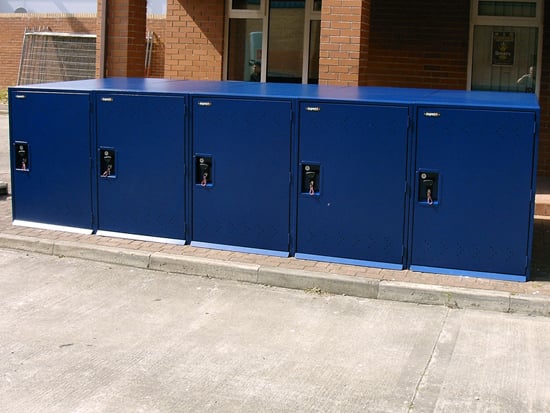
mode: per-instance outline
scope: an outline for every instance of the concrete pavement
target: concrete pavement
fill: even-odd
[[[290,288],[319,290],[331,293],[426,304],[434,304],[457,308],[472,308],[550,316],[550,253],[550,220],[536,220],[532,272],[534,281],[519,283],[475,278],[390,270],[266,256],[150,242],[69,233],[13,226],[11,222],[11,197],[0,197],[0,248],[12,249],[116,263],[137,267],[194,275],[231,279]],[[9,171],[8,116],[0,113],[0,179],[9,182]]]
[[[503,291],[494,291],[452,286],[428,284],[362,277],[333,273],[267,265],[220,260],[208,257],[181,255],[122,248],[117,246],[106,247],[67,241],[53,241],[49,239],[6,234],[0,234],[0,248],[33,252],[62,257],[70,257],[123,265],[144,269],[221,279],[225,279],[295,289],[318,291],[334,294],[349,295],[359,297],[406,302],[421,304],[439,305],[455,308],[470,308],[486,310],[550,316],[550,297],[533,293],[529,294],[519,294]]]
[[[0,249],[0,409],[3,413],[128,412],[339,412],[458,412],[541,413],[550,411],[550,318],[403,303],[289,290],[231,281],[181,275],[100,262],[57,256]]]

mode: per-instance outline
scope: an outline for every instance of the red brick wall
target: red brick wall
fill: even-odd
[[[442,2],[438,0],[386,0],[372,2],[370,29],[370,39],[368,49],[368,68],[365,73],[367,85],[418,87],[453,89],[465,89],[467,85],[467,73],[470,0],[458,0],[450,2]]]
[[[167,0],[167,8],[165,52],[165,77],[175,79],[216,80],[222,80],[224,21],[224,0]]]
[[[116,0],[109,2],[107,29],[108,41],[106,47],[107,51],[106,62],[106,76],[154,77],[159,78],[164,77],[165,67],[165,39],[166,17],[162,15],[146,15],[146,0]],[[147,31],[152,31],[154,35],[151,61],[149,70],[145,70],[145,39]],[[97,48],[97,65],[99,70],[101,27],[102,0],[98,0],[98,12],[97,33],[98,37]],[[146,22],[144,27],[144,18]]]
[[[165,69],[165,32],[166,20],[165,16],[152,15],[154,16],[148,16],[147,23],[147,30],[154,32],[154,37],[150,68],[146,76],[147,77],[163,78]]]
[[[541,86],[539,96],[539,101],[541,108],[540,131],[538,166],[538,175],[545,176],[550,176],[550,1],[545,1],[545,12],[544,26],[546,29],[543,35],[543,46],[541,74]]]
[[[2,63],[2,70],[0,70],[0,88],[16,85],[17,81],[25,28],[49,28],[53,31],[58,32],[85,33],[95,33],[96,21],[95,15],[73,15],[51,14],[9,14],[0,14],[0,37],[2,40],[2,46],[0,49],[0,60]]]
[[[362,24],[368,16],[361,0],[324,0],[322,8],[322,14],[320,40],[319,79],[319,84],[346,85],[359,85],[360,64]]]

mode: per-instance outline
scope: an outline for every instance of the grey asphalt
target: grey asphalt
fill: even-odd
[[[550,412],[550,318],[544,317],[375,300],[286,289],[233,281],[183,275],[78,259],[0,249],[0,411],[5,413],[36,412],[469,412]]]

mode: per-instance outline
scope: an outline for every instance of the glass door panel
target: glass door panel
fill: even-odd
[[[271,0],[269,6],[269,29],[267,75],[267,82],[274,82],[302,83],[303,50],[305,8],[305,0],[299,1],[290,1]]]
[[[262,54],[262,19],[230,19],[229,26],[228,68],[227,73],[227,80],[260,81],[261,62]]]
[[[310,24],[309,52],[308,80],[308,83],[317,84],[319,80],[319,63],[320,41],[320,32],[321,20],[312,20]]]
[[[535,93],[536,78],[536,70],[538,43],[538,31],[537,27],[485,26],[474,26],[474,43],[472,67],[472,90],[514,91]]]
[[[259,10],[260,8],[260,0],[232,0],[231,7],[232,9],[237,10]]]

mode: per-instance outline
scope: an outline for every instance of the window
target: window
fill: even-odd
[[[259,81],[297,83],[318,83],[319,62],[320,25],[322,0],[298,0],[294,1],[272,0],[227,0],[228,9],[226,27],[226,39],[224,67],[224,78],[230,80]]]
[[[543,0],[527,1],[520,1],[504,0],[496,1],[472,0],[472,12],[470,34],[468,86],[471,90],[488,90],[538,93],[540,82],[543,6]]]

